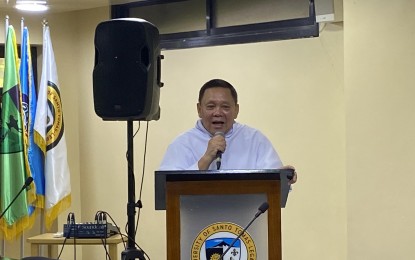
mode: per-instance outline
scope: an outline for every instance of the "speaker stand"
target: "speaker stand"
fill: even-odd
[[[135,238],[135,216],[136,212],[134,208],[139,207],[135,201],[135,187],[134,168],[134,164],[133,147],[134,149],[133,140],[133,121],[127,121],[127,140],[128,149],[127,153],[128,169],[128,200],[127,207],[128,227],[127,231],[128,237],[127,249],[122,252],[121,257],[122,260],[135,260],[133,259],[145,260],[144,252],[136,247]]]

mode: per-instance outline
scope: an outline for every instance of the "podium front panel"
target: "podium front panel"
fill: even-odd
[[[228,246],[250,222],[258,211],[258,208],[262,203],[267,201],[267,196],[263,194],[214,195],[184,195],[180,196],[180,235],[181,255],[180,259],[202,260],[207,259],[212,259],[212,255],[220,256]],[[268,259],[268,226],[267,211],[255,220],[246,232],[228,252],[223,259],[251,259],[248,254],[256,255],[256,259]]]
[[[252,224],[248,231],[255,243],[257,256],[244,259],[260,260],[264,259],[273,260],[281,260],[281,225],[280,198],[280,184],[278,180],[224,180],[222,181],[171,181],[166,183],[167,200],[166,205],[167,253],[167,260],[204,260],[199,256],[203,245],[203,239],[209,235],[202,232],[215,232],[212,223],[224,221],[240,226],[239,232],[252,220],[260,205],[266,200],[270,208]],[[232,239],[224,240],[228,245]],[[237,236],[238,230],[232,225]],[[218,206],[225,208],[218,210]],[[198,214],[193,216],[193,211]],[[266,227],[261,227],[264,222]],[[219,257],[217,252],[214,257]],[[222,215],[225,211],[228,215]],[[263,235],[268,237],[263,239]],[[209,216],[210,221],[206,218]],[[211,244],[206,247],[210,248]]]

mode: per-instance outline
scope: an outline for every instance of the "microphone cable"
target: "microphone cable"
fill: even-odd
[[[76,244],[76,240],[78,235],[77,232],[78,231],[75,220],[75,216],[74,219],[74,224],[75,230],[73,238],[73,242],[74,254],[74,260],[76,260],[77,256],[76,255],[76,249],[77,245]]]
[[[102,211],[98,211],[95,215],[95,224],[105,224],[105,231],[104,237],[101,237],[101,244],[103,245],[106,255],[106,260],[112,260],[107,249],[107,239],[108,231],[107,226],[108,224],[106,216],[106,212]]]
[[[135,232],[134,236],[136,236],[138,228],[138,225],[141,213],[142,203],[141,199],[142,197],[143,187],[145,174],[146,160],[147,149],[148,139],[149,126],[149,122],[147,121],[146,127],[145,138],[144,147],[143,162],[142,175],[139,192],[139,196],[137,202],[136,201],[136,206],[138,209],[136,223]],[[135,191],[135,178],[134,169],[131,169],[130,165],[128,163],[128,168],[131,173],[132,173],[134,189]],[[138,121],[139,126],[135,133],[133,135],[133,139],[137,135],[141,128],[141,121]],[[126,156],[127,162],[128,160],[128,152],[127,150]],[[127,230],[128,224],[127,222],[124,229]]]
[[[99,211],[96,213],[96,217],[99,214],[104,214],[109,217],[111,221],[112,221],[118,232],[117,234],[118,234],[121,236],[124,248],[125,249],[127,248],[126,241],[122,238],[127,238],[127,240],[131,238],[127,235],[122,233],[121,230],[118,225],[109,213],[104,211]],[[138,249],[141,250],[148,260],[150,260],[150,258],[148,254],[139,246],[135,240],[134,241],[134,242]],[[105,246],[105,249],[109,257],[109,254]],[[103,246],[104,244],[104,239],[100,239],[103,241]],[[115,259],[110,259],[113,260]]]
[[[139,191],[139,195],[137,203],[138,205],[138,210],[136,224],[135,229],[135,233],[134,235],[136,236],[138,230],[138,226],[141,213],[142,204],[141,200],[142,196],[143,186],[145,173],[146,159],[147,149],[148,137],[148,133],[149,125],[148,120],[146,126],[145,141],[143,158],[143,162],[142,175],[140,187]]]
[[[138,245],[136,241],[134,241],[135,244],[140,251],[141,249],[141,252],[145,255],[148,260],[150,260],[150,258],[148,254]],[[121,236],[126,238],[128,239],[131,237],[127,235],[129,234],[127,234],[120,233]]]
[[[121,230],[115,221],[109,213],[104,211],[99,211],[95,214],[97,215],[98,214],[104,214],[109,217],[114,224],[114,225],[116,228],[118,232],[116,233],[122,235],[122,234]],[[126,243],[123,239],[122,243],[123,242],[124,249],[126,249]]]
[[[65,237],[63,242],[62,247],[58,255],[57,259],[60,259],[60,257],[66,244],[68,238],[70,238],[72,230],[73,228],[74,230],[73,234],[75,231],[76,227],[75,222],[75,216],[73,212],[69,212],[67,216],[68,232]],[[74,236],[74,248],[76,245],[75,238],[75,234],[72,235]],[[76,249],[74,249],[75,251],[74,259],[76,260]]]

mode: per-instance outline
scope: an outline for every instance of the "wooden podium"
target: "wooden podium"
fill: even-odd
[[[293,170],[287,169],[280,170],[229,170],[207,171],[156,171],[155,178],[155,210],[166,210],[167,242],[167,260],[189,259],[194,260],[217,259],[230,243],[254,217],[259,205],[266,201],[269,205],[268,211],[256,219],[253,224],[230,251],[236,259],[258,259],[281,260],[281,207],[285,207],[290,187],[288,181],[293,177]],[[230,259],[226,254],[223,259]]]

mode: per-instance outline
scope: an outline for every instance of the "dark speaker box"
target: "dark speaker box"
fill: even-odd
[[[160,88],[162,84],[160,80],[160,70],[161,62],[159,32],[155,26],[145,20],[132,18],[122,18],[106,21],[98,24],[95,33],[95,64],[93,72],[93,86],[94,106],[96,114],[104,120],[147,121],[159,119],[160,115],[159,101],[160,95]]]

